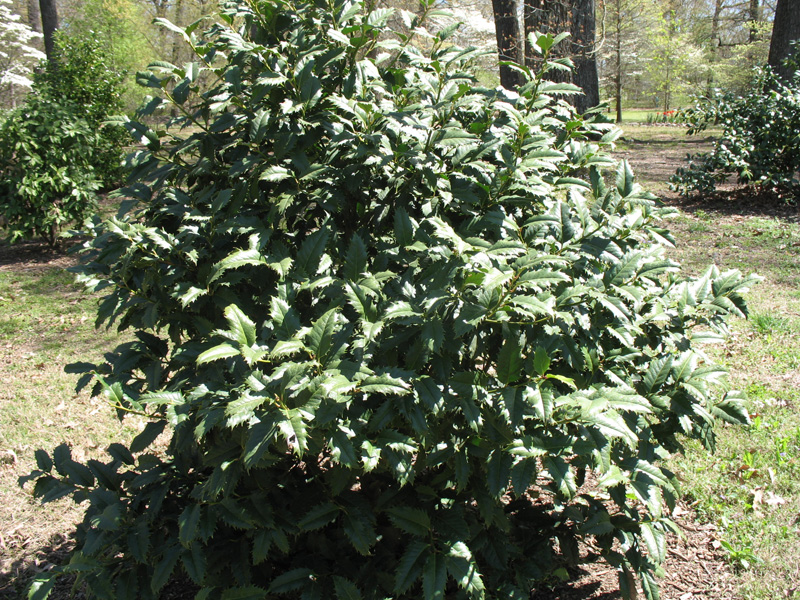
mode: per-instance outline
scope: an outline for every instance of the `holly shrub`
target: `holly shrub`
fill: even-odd
[[[10,114],[0,126],[0,214],[4,219],[11,243],[36,236],[43,238],[52,248],[56,245],[62,228],[71,223],[79,223],[92,214],[96,208],[96,192],[100,185],[91,160],[93,151],[101,142],[98,132],[84,119],[78,116],[70,103],[53,99],[49,96],[33,92],[28,95],[24,104]]]
[[[44,63],[44,67],[35,77],[33,88],[57,101],[69,101],[76,115],[84,119],[99,132],[97,147],[93,148],[92,166],[103,187],[107,189],[114,189],[124,180],[125,172],[123,165],[124,148],[131,141],[124,128],[107,124],[108,116],[123,113],[122,92],[126,73],[118,71],[114,68],[100,40],[94,36],[58,32],[56,37],[55,60]]]
[[[671,180],[672,188],[687,196],[694,192],[702,194],[714,192],[718,184],[735,175],[737,183],[754,186],[757,191],[776,193],[789,202],[796,202],[800,194],[800,70],[796,71],[791,81],[780,80],[769,68],[756,70],[750,88],[761,91],[743,97],[727,93],[697,100],[692,108],[685,110],[683,115],[688,127],[687,134],[694,135],[712,126],[722,127],[722,134],[714,142],[710,152],[688,157],[689,167],[679,168]]]
[[[119,92],[123,78],[108,67],[97,41],[58,35],[56,60],[43,63],[43,69],[35,75],[33,88],[21,106],[7,115],[0,125],[0,212],[9,228],[9,238],[12,242],[36,236],[41,237],[51,246],[56,245],[60,231],[69,224],[80,223],[96,210],[96,191],[118,186],[124,178],[123,159],[124,148],[130,139],[124,127],[106,125],[106,119],[121,108]]]
[[[107,461],[75,462],[67,445],[37,453],[35,494],[48,501],[68,494],[88,504],[72,559],[35,582],[30,597],[44,598],[59,575],[73,572],[97,599],[155,598],[171,577],[195,583],[199,599],[319,598],[354,599],[524,598],[563,565],[601,557],[618,570],[625,595],[637,576],[649,599],[658,598],[656,579],[678,490],[675,476],[658,463],[688,436],[713,447],[715,420],[747,422],[739,393],[718,391],[724,370],[708,361],[697,345],[724,335],[726,316],[746,312],[741,294],[754,279],[712,268],[697,279],[684,279],[662,252],[671,239],[658,220],[667,213],[637,184],[627,163],[616,166],[605,151],[620,132],[594,117],[580,118],[562,97],[579,90],[522,69],[529,81],[516,92],[480,87],[471,70],[479,51],[455,47],[447,40],[453,28],[432,35],[421,24],[435,11],[435,0],[423,4],[420,16],[402,12],[411,34],[387,31],[388,9],[364,14],[350,1],[254,0],[225,4],[220,22],[200,37],[193,26],[179,32],[200,59],[182,67],[159,63],[138,78],[157,92],[141,113],[178,110],[179,116],[160,131],[131,120],[125,125],[148,146],[135,157],[135,176],[122,216],[92,225],[80,277],[93,289],[106,289],[97,320],[136,333],[98,365],[71,365],[120,412],[145,416],[149,423],[130,445],[112,444]],[[557,37],[535,36],[546,70],[568,66],[546,60]],[[207,92],[196,84],[202,72],[216,80]]]

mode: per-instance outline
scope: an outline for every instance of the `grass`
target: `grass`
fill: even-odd
[[[719,426],[716,452],[711,455],[694,443],[688,444],[685,454],[674,457],[670,464],[682,481],[683,490],[700,519],[716,525],[720,535],[720,548],[736,571],[741,599],[760,600],[790,597],[800,585],[800,375],[800,226],[797,217],[787,210],[772,217],[749,209],[745,215],[734,206],[716,204],[684,212],[669,225],[679,244],[672,255],[682,263],[686,272],[698,274],[713,262],[721,268],[759,273],[765,280],[749,293],[750,319],[733,321],[731,336],[724,345],[709,348],[710,356],[730,369],[730,387],[747,391],[753,424],[747,427]]]
[[[116,333],[95,330],[93,326],[97,300],[72,283],[73,277],[64,268],[69,261],[60,257],[51,263],[8,262],[0,267],[0,377],[4,385],[0,387],[0,507],[0,598],[16,599],[24,596],[24,588],[32,574],[58,559],[69,544],[67,537],[81,517],[81,509],[65,499],[42,507],[31,497],[30,492],[19,488],[16,480],[34,468],[33,451],[38,447],[51,448],[61,443],[68,443],[76,460],[96,457],[112,441],[132,436],[141,424],[131,421],[120,425],[103,399],[74,391],[77,376],[64,373],[64,366],[72,362],[102,360],[103,353],[113,348],[118,339]],[[0,255],[6,256],[11,249],[0,246]]]

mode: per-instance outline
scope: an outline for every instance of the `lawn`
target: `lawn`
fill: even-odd
[[[699,273],[709,264],[760,274],[765,280],[750,293],[751,318],[734,322],[728,342],[708,348],[708,353],[731,369],[730,386],[748,391],[753,424],[747,428],[720,427],[716,452],[712,456],[693,444],[669,461],[683,483],[684,501],[679,515],[688,539],[675,541],[664,584],[666,600],[739,598],[748,600],[791,598],[800,586],[800,410],[800,221],[796,210],[735,194],[706,201],[680,201],[668,192],[666,180],[687,153],[708,148],[709,138],[687,139],[678,127],[628,126],[617,155],[631,161],[642,183],[681,210],[669,225],[679,243],[671,253],[689,273]],[[97,299],[74,285],[67,269],[76,258],[49,253],[36,243],[12,247],[0,245],[0,377],[4,384],[0,390],[0,599],[20,599],[31,576],[64,557],[81,510],[65,500],[42,506],[32,499],[30,489],[20,490],[16,480],[34,467],[33,450],[67,442],[78,459],[98,456],[111,441],[130,438],[142,425],[135,418],[119,423],[103,399],[73,391],[77,376],[64,374],[63,366],[76,361],[98,361],[122,339],[117,332],[93,329]],[[614,598],[614,593],[594,585],[585,585],[582,594],[553,592],[551,598]],[[689,565],[702,575],[688,576]]]

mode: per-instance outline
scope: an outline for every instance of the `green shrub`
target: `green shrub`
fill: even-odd
[[[98,132],[85,120],[77,116],[72,105],[32,92],[23,106],[12,112],[0,126],[0,213],[4,218],[11,243],[39,235],[52,247],[56,245],[60,230],[67,224],[81,221],[91,215],[96,206],[95,191],[100,187],[91,160],[92,152],[99,142]]]
[[[45,63],[23,105],[8,114],[0,124],[0,211],[6,222],[12,242],[36,236],[43,237],[50,246],[54,246],[64,225],[83,221],[96,209],[96,190],[114,188],[123,178],[123,149],[130,137],[122,126],[107,124],[108,115],[120,110],[119,90],[122,76],[108,69],[97,41],[58,35],[57,60]]]
[[[688,168],[679,168],[671,180],[672,188],[685,195],[695,192],[702,194],[714,192],[718,184],[726,181],[733,175],[738,183],[753,186],[759,191],[774,192],[784,197],[787,201],[794,202],[800,194],[800,70],[790,82],[781,81],[768,68],[756,70],[750,89],[757,92],[742,96],[727,93],[697,100],[695,106],[683,112],[690,136],[713,126],[720,126],[723,134],[714,142],[712,151],[689,157]]]
[[[171,577],[184,576],[201,588],[196,598],[528,598],[532,587],[578,555],[578,541],[585,538],[619,573],[624,592],[636,574],[650,599],[658,597],[654,576],[663,558],[677,482],[657,461],[689,435],[713,448],[715,418],[746,422],[738,394],[713,391],[724,370],[708,362],[696,344],[725,332],[725,316],[746,311],[740,294],[752,280],[712,268],[698,280],[681,279],[662,252],[670,237],[657,221],[666,213],[637,185],[626,162],[607,185],[600,171],[616,164],[603,152],[620,132],[596,120],[583,121],[560,96],[579,89],[531,74],[519,93],[479,87],[472,74],[478,51],[451,46],[447,30],[432,36],[419,26],[436,4],[426,3],[422,17],[403,13],[415,36],[391,35],[385,26],[391,10],[362,15],[350,2],[263,1],[226,4],[221,23],[199,38],[191,28],[182,33],[198,54],[199,63],[178,68],[161,62],[138,79],[162,94],[141,111],[176,110],[182,115],[161,132],[129,120],[126,126],[149,146],[139,156],[126,215],[93,226],[81,277],[93,288],[108,290],[97,321],[135,330],[137,340],[121,345],[100,365],[73,365],[120,413],[145,415],[150,423],[128,447],[113,444],[107,462],[75,463],[66,445],[37,453],[35,494],[48,501],[69,494],[88,505],[72,560],[37,581],[32,592],[43,598],[57,575],[74,572],[96,598],[154,598]],[[198,95],[197,79],[204,70],[218,80],[212,90]],[[539,36],[546,69],[567,67],[546,59],[554,38]]]
[[[123,151],[130,139],[123,127],[107,125],[108,116],[121,114],[123,110],[121,94],[126,73],[114,70],[99,39],[93,35],[69,35],[58,32],[56,40],[56,60],[44,63],[44,68],[35,76],[34,86],[37,91],[59,102],[65,101],[73,106],[76,115],[82,118],[99,131],[99,138],[92,152],[92,165],[104,188],[110,189],[118,186],[124,178]]]

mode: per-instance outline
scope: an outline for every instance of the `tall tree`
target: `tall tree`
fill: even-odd
[[[584,94],[575,98],[576,107],[580,113],[599,103],[599,87],[595,48],[595,11],[594,0],[525,0],[524,21],[525,37],[535,32],[557,34],[565,31],[571,34],[569,42],[554,50],[556,56],[569,56],[575,64],[575,70],[570,80],[583,89]],[[529,49],[526,53],[526,63],[533,68],[537,64],[534,55]]]
[[[784,65],[784,60],[791,54],[791,41],[800,40],[800,0],[778,0],[776,8],[768,60],[769,64],[782,79],[787,79],[792,76],[794,69],[789,66]]]
[[[38,0],[27,0],[28,23],[29,27],[35,32],[42,33],[40,9]]]
[[[654,17],[652,4],[646,0],[599,0],[598,5],[603,18],[602,23],[600,53],[604,85],[615,101],[616,117],[617,122],[622,121],[623,91],[633,82],[636,75],[642,71],[643,52],[647,46],[647,32],[651,29]]]
[[[49,61],[55,61],[55,50],[54,33],[59,27],[59,22],[56,4],[56,0],[39,0],[42,24],[42,28],[44,36],[45,53]]]
[[[32,85],[31,75],[34,67],[44,56],[41,51],[34,47],[35,41],[41,37],[40,33],[34,32],[32,28],[23,22],[20,16],[13,11],[9,0],[0,0],[0,108],[14,107],[19,99]]]
[[[523,63],[523,45],[517,13],[517,0],[492,0],[499,61],[504,62],[513,62],[519,64]],[[501,85],[508,89],[513,89],[522,83],[521,73],[501,63],[500,70]]]

